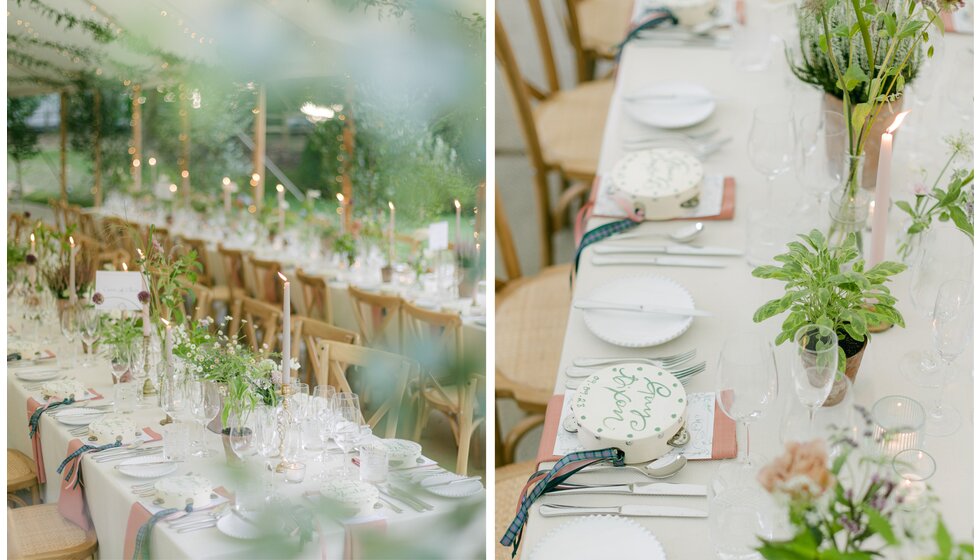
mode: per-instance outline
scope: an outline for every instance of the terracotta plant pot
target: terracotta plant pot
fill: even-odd
[[[845,350],[846,361],[844,374],[850,380],[852,384],[856,382],[856,376],[869,340],[867,336],[856,351],[853,350],[859,343],[845,334],[841,340],[841,345]],[[839,403],[845,396],[847,389],[847,383],[842,379],[835,380],[835,382],[823,406],[833,406]]]
[[[902,111],[903,99],[899,100],[893,103],[884,105],[874,122],[866,141],[864,150],[865,160],[861,185],[865,189],[874,190],[876,181],[881,138],[885,130],[893,121],[895,116]],[[825,92],[823,99],[823,110],[832,111],[843,114],[843,101]],[[847,146],[846,130],[842,142],[839,146],[828,146],[828,152],[833,163],[844,161],[843,157]]]
[[[390,283],[392,279],[393,275],[393,267],[389,265],[385,265],[381,270],[382,279],[383,283]]]

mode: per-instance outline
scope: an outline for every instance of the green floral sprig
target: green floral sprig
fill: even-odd
[[[196,251],[182,251],[180,246],[176,245],[168,252],[154,239],[155,227],[151,226],[147,237],[141,249],[142,255],[137,258],[136,265],[148,275],[151,309],[155,316],[182,323],[187,319],[184,299],[189,291],[188,286],[196,282],[197,276],[203,268],[197,257]]]
[[[911,557],[935,560],[964,560],[973,558],[973,545],[969,543],[954,543],[937,508],[938,500],[926,485],[914,487],[903,480],[893,468],[891,457],[870,451],[882,445],[881,436],[874,436],[873,421],[864,407],[855,407],[863,418],[863,426],[857,439],[852,429],[837,428],[830,441],[837,455],[831,462],[824,440],[788,443],[784,454],[760,470],[758,477],[761,484],[778,501],[786,505],[794,535],[788,540],[762,540],[757,550],[767,560],[871,560],[875,558]]]
[[[868,326],[886,323],[904,327],[904,318],[895,306],[897,300],[886,285],[890,278],[906,269],[904,264],[888,261],[884,261],[867,270],[857,247],[855,235],[851,233],[841,246],[831,246],[821,231],[813,230],[808,234],[797,235],[802,240],[788,243],[788,252],[773,257],[781,266],[769,265],[759,266],[752,271],[753,277],[778,280],[785,283],[785,294],[762,305],[752,317],[757,323],[789,311],[775,341],[777,345],[792,339],[799,328],[808,324],[816,324],[830,328],[840,335],[846,334],[857,342],[864,341],[869,334]],[[843,348],[839,347],[838,367],[842,372],[847,363]]]
[[[334,251],[346,257],[349,266],[353,266],[356,258],[356,242],[352,233],[344,233],[335,239],[334,244]]]
[[[101,314],[100,337],[101,344],[119,349],[130,348],[142,337],[142,322],[141,318],[133,317],[114,317],[108,314]],[[97,292],[93,298],[97,304],[100,296]]]
[[[934,219],[944,222],[952,221],[957,228],[972,239],[974,235],[973,213],[974,191],[974,170],[961,168],[953,170],[945,189],[939,187],[940,182],[956,158],[963,157],[972,160],[972,135],[964,134],[959,136],[950,137],[945,140],[950,147],[950,154],[929,190],[922,184],[915,186],[915,196],[914,205],[906,201],[896,201],[895,205],[911,217],[912,221],[898,249],[899,255],[904,259],[909,258],[915,238],[930,229]]]

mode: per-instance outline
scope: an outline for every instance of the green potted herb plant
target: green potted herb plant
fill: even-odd
[[[753,320],[759,323],[788,311],[775,342],[779,345],[792,338],[803,325],[816,324],[832,328],[838,335],[839,370],[854,382],[869,338],[869,326],[885,323],[904,327],[904,318],[895,307],[896,299],[885,285],[891,277],[905,270],[906,266],[900,263],[884,261],[867,270],[853,234],[848,236],[842,245],[834,246],[819,230],[813,230],[808,234],[799,234],[801,240],[788,243],[788,252],[774,257],[780,265],[766,265],[755,268],[752,273],[757,278],[778,280],[785,283],[785,294],[764,304],[755,312]],[[847,384],[841,379],[836,383],[826,404],[834,405],[842,398]]]

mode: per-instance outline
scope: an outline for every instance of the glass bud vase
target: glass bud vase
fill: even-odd
[[[863,253],[863,232],[868,222],[870,204],[873,199],[873,194],[862,187],[864,156],[845,155],[842,170],[841,184],[831,193],[829,206],[831,223],[828,235],[828,241],[831,246],[841,246],[851,233],[855,234],[858,250]]]

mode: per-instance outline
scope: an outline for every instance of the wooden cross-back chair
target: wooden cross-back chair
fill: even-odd
[[[247,295],[245,279],[245,258],[249,253],[246,251],[228,248],[219,244],[217,249],[221,259],[225,274],[226,282],[233,300]]]
[[[98,239],[99,237],[99,231],[95,220],[91,214],[87,212],[80,212],[78,214],[78,226],[80,232],[90,237]]]
[[[249,255],[248,260],[251,267],[253,280],[253,288],[251,293],[251,297],[273,304],[282,303],[283,293],[283,284],[277,274],[281,272],[282,266],[278,261],[259,259]]]
[[[295,275],[300,285],[302,291],[305,314],[312,318],[329,323],[333,323],[333,317],[331,301],[329,289],[326,278],[319,276],[306,274],[302,269],[297,269]]]
[[[307,383],[312,387],[321,376],[319,372],[323,369],[322,376],[326,380],[325,365],[320,364],[318,355],[315,350],[318,346],[319,342],[323,340],[358,345],[360,344],[360,336],[356,333],[313,318],[296,315],[291,318],[291,356],[301,360]]]
[[[567,15],[566,27],[570,42],[575,53],[577,77],[579,84],[594,79],[597,63],[601,61],[615,61],[618,46],[625,37],[629,29],[633,0],[565,0]]]
[[[348,288],[355,317],[363,342],[367,346],[391,350],[397,352],[401,351],[400,312],[403,301],[399,296],[366,292],[353,286]],[[389,331],[393,324],[395,328],[394,337]]]
[[[457,461],[457,473],[466,473],[472,436],[482,421],[477,416],[479,408],[475,400],[480,376],[472,374],[462,378],[457,370],[462,366],[463,348],[462,319],[458,313],[428,310],[405,302],[402,307],[404,346],[406,350],[426,358],[427,362],[423,364],[418,390],[417,412],[413,440],[418,441],[427,422],[430,406],[448,416],[458,448]]]
[[[405,391],[409,380],[418,375],[419,364],[403,356],[383,351],[350,344],[320,340],[317,346],[321,368],[317,373],[317,384],[330,384],[336,387],[339,391],[352,392],[352,386],[348,377],[353,368],[359,370],[358,381],[363,385],[370,386],[372,399],[365,403],[364,391],[360,391],[362,412],[367,412],[365,416],[369,425],[374,429],[383,423],[379,436],[386,438],[396,437]]]
[[[277,336],[282,326],[282,310],[277,306],[251,298],[245,297],[235,301],[234,306],[232,332],[240,336],[244,333],[245,342],[253,350],[265,356],[276,350],[278,345]]]
[[[602,137],[613,89],[612,80],[591,82],[561,91],[551,45],[539,0],[528,0],[547,77],[548,90],[542,90],[529,83],[522,74],[499,14],[496,19],[495,30],[496,58],[500,63],[521,129],[533,175],[539,218],[539,231],[543,263],[548,266],[554,262],[552,235],[564,226],[565,217],[572,203],[583,198],[591,187],[597,171]],[[548,178],[553,171],[561,177],[562,189],[553,208]]]
[[[195,287],[195,292],[203,296],[201,301],[207,306],[203,309],[204,316],[212,315],[214,302],[222,302],[230,314],[232,310],[232,300],[229,288],[224,285],[216,285],[214,274],[208,254],[207,243],[201,239],[179,236],[177,242],[185,254],[194,251],[196,255],[196,260],[201,266]]]
[[[95,557],[98,549],[98,538],[94,529],[84,530],[60,514],[58,503],[34,505],[7,510],[7,558],[14,560],[45,560],[49,559],[72,560],[81,560]]]
[[[122,263],[126,262],[130,262],[131,257],[125,250],[110,247],[98,240],[83,233],[79,233],[74,236],[78,242],[92,252],[96,270],[105,270],[107,267],[113,270],[122,270]]]
[[[102,242],[111,247],[124,250],[135,258],[135,246],[132,246],[128,223],[120,218],[112,216],[103,219],[100,234]]]
[[[8,215],[8,239],[13,241],[22,242],[28,238],[31,227],[30,221],[23,213],[17,212]],[[23,235],[24,239],[20,239]]]
[[[498,192],[496,197],[495,228],[499,249],[507,276],[506,280],[497,279],[496,309],[495,380],[495,400],[512,399],[527,415],[505,434],[500,423],[501,414],[497,414],[497,425],[494,431],[500,451],[496,456],[498,465],[513,462],[517,446],[523,437],[537,426],[543,424],[545,411],[555,385],[572,296],[570,282],[571,266],[567,264],[548,267],[532,277],[523,277],[511,230]]]

